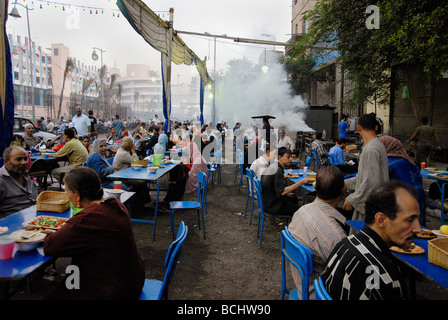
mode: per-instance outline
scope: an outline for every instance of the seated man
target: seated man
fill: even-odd
[[[285,148],[279,148],[277,152],[278,154],[278,162],[271,164],[267,170],[263,174],[261,179],[262,191],[262,200],[265,212],[275,215],[288,215],[292,216],[299,208],[298,200],[295,193],[302,185],[310,182],[310,178],[304,178],[298,182],[293,184],[285,177],[284,169],[291,164],[291,152]]]
[[[30,123],[29,123],[25,125],[25,133],[23,136],[26,146],[26,150],[30,150],[32,146],[33,147],[34,147],[42,141],[40,138],[34,135],[34,128],[32,124]]]
[[[36,203],[37,193],[37,189],[33,184],[30,177],[27,172],[28,157],[26,152],[23,148],[15,146],[7,147],[3,154],[4,160],[4,164],[0,169],[0,218],[2,218],[13,213],[29,207]]]
[[[69,165],[57,168],[52,171],[52,175],[59,181],[61,181],[61,174],[69,171],[75,167],[80,166],[86,162],[88,156],[88,152],[85,146],[81,142],[80,140],[75,138],[75,132],[72,128],[68,128],[64,130],[63,136],[66,143],[56,154],[52,155],[57,158],[68,157]]]
[[[325,268],[327,259],[333,249],[348,233],[348,225],[346,225],[346,218],[336,209],[345,192],[344,176],[341,170],[334,166],[325,166],[320,169],[317,174],[315,187],[317,196],[314,202],[304,205],[295,213],[288,228],[292,236],[298,241],[312,251],[313,255],[313,273],[310,278],[310,300],[314,300],[314,288],[313,281],[318,278],[320,274]],[[291,266],[292,273],[300,298],[302,294],[302,282],[299,271],[295,267]]]
[[[356,163],[352,164],[346,162],[344,159],[343,149],[348,145],[349,141],[348,139],[344,138],[340,138],[336,143],[330,150],[329,154],[333,155],[333,160],[332,165],[336,166],[346,174],[352,174],[357,172],[357,167]]]
[[[261,156],[258,158],[251,164],[250,168],[253,172],[254,170],[254,174],[260,181],[264,171],[268,169],[271,163],[275,160],[277,153],[277,149],[275,149],[271,151],[269,145],[270,144],[266,144],[266,153]]]
[[[338,243],[330,255],[326,267],[321,276],[326,289],[333,300],[394,300],[406,298],[405,293],[403,272],[397,258],[390,252],[389,247],[396,246],[405,249],[410,248],[416,234],[421,231],[418,219],[420,213],[415,189],[405,183],[392,179],[373,191],[369,196],[365,205],[365,225],[361,231],[344,239]]]
[[[315,149],[317,153],[319,166],[323,165],[327,165],[327,152],[321,140],[322,140],[322,134],[321,132],[317,132],[315,136],[315,140],[312,142],[311,147],[314,151]]]

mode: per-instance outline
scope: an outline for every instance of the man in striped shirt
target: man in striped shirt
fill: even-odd
[[[361,231],[344,239],[335,247],[328,260],[327,266],[321,276],[326,289],[333,300],[398,300],[406,298],[405,282],[399,261],[390,251],[389,246],[396,246],[406,249],[410,248],[416,233],[421,231],[418,219],[419,215],[419,206],[417,200],[417,195],[414,188],[400,181],[392,180],[371,193],[366,202],[365,211],[365,225]]]
[[[319,169],[316,179],[316,190],[317,196],[314,202],[302,206],[294,215],[288,228],[293,237],[313,252],[313,273],[310,278],[309,282],[310,286],[309,299],[314,300],[314,289],[313,282],[325,268],[325,263],[332,250],[341,240],[347,236],[348,229],[346,226],[346,219],[336,208],[345,193],[344,175],[342,171],[334,166],[326,166]],[[302,294],[302,282],[300,274],[296,268],[291,266],[292,275],[300,297]]]

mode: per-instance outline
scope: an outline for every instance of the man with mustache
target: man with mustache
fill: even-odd
[[[30,177],[27,172],[27,162],[28,160],[26,151],[23,148],[15,146],[7,147],[3,154],[4,162],[4,166],[0,168],[0,218],[2,218],[13,213],[34,205],[36,203],[37,193],[37,189],[33,184]]]
[[[391,180],[371,193],[365,204],[365,225],[359,232],[344,239],[335,246],[327,261],[327,265],[321,276],[325,287],[333,300],[399,300],[407,298],[404,278],[398,258],[392,254],[389,248],[394,245],[404,249],[410,249],[416,234],[421,231],[418,219],[420,211],[415,189],[406,183],[395,180]]]

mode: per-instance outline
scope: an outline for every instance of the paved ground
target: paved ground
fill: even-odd
[[[265,222],[263,244],[260,249],[257,227],[256,210],[251,225],[249,221],[250,211],[245,218],[246,189],[245,184],[238,191],[238,184],[234,184],[235,165],[223,165],[221,184],[208,187],[208,211],[205,215],[206,239],[202,238],[202,231],[198,228],[196,212],[187,212],[175,216],[176,226],[182,219],[189,226],[189,233],[184,246],[184,251],[170,287],[169,299],[183,300],[279,300],[281,291],[280,232],[285,226],[283,221]],[[152,227],[134,223],[134,230],[140,252],[145,262],[147,278],[162,279],[164,274],[163,263],[168,246],[172,240],[168,214],[161,214],[158,218],[156,240],[152,242]],[[31,279],[31,293],[27,295],[22,282],[14,299],[40,299],[60,278],[70,261],[66,259],[57,259],[56,264],[56,276],[51,274],[52,266],[43,273],[36,273]],[[424,277],[418,277],[417,282],[417,299],[428,300],[441,299],[448,300],[448,290],[442,288]],[[438,228],[440,221],[429,216],[428,227]],[[195,195],[187,195],[185,199],[192,199]],[[288,283],[293,284],[288,271]],[[152,216],[151,209],[148,209],[148,216]]]

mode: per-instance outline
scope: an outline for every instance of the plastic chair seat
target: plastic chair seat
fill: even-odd
[[[174,201],[169,203],[172,210],[191,209],[200,209],[201,207],[201,203],[196,201]]]
[[[163,282],[159,280],[151,279],[145,279],[144,286],[140,295],[139,300],[158,300],[158,298]]]

